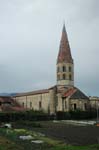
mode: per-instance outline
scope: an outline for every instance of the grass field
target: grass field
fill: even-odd
[[[50,138],[47,136],[45,136],[37,131],[35,131],[31,129],[26,128],[18,129],[12,128],[14,129],[8,129],[0,128],[0,150],[99,150],[99,144],[90,145],[84,146],[72,146],[71,144],[67,144],[62,141],[63,140],[55,139],[50,137]],[[18,137],[21,135],[31,135],[33,138],[33,140],[42,140],[45,143],[40,144],[36,144],[31,142],[32,140],[22,140]],[[41,126],[37,126],[40,127],[41,129]],[[36,124],[35,125],[36,127]]]

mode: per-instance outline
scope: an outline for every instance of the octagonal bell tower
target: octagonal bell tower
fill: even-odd
[[[74,86],[74,65],[72,57],[70,48],[67,34],[65,27],[65,25],[64,23],[63,27],[61,39],[60,44],[59,51],[57,59],[57,86],[60,87],[67,87]]]

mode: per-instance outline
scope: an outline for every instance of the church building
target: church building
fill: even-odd
[[[14,101],[18,103],[20,105],[27,110],[33,109],[34,110],[41,110],[48,113],[53,114],[54,114],[58,111],[63,111],[78,110],[76,109],[82,110],[84,111],[88,109],[89,105],[89,98],[81,91],[76,87],[74,85],[74,60],[73,60],[70,47],[66,30],[65,25],[65,23],[63,26],[61,39],[59,49],[59,51],[56,64],[56,85],[47,89],[29,92],[21,93],[13,97]]]

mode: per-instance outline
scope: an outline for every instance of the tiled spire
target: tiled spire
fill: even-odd
[[[59,52],[57,60],[57,63],[64,63],[62,62],[69,63],[73,63],[73,58],[72,60],[71,52],[69,44],[68,38],[65,27],[65,23],[63,26],[62,35],[60,43]]]

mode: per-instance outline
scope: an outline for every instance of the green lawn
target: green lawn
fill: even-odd
[[[99,145],[93,145],[89,146],[56,146],[50,150],[99,150]]]

